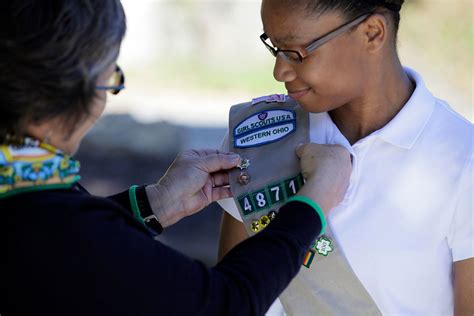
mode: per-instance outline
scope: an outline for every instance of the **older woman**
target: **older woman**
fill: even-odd
[[[127,191],[108,198],[94,197],[78,184],[80,165],[71,155],[79,148],[81,140],[102,113],[106,103],[106,91],[117,93],[124,88],[124,76],[116,62],[125,29],[125,17],[119,0],[6,0],[1,3],[0,19],[4,25],[0,30],[0,248],[4,254],[0,267],[0,314],[71,315],[232,315],[262,314],[296,274],[309,244],[324,230],[324,210],[332,209],[340,200],[348,183],[351,166],[348,152],[340,147],[310,145],[300,146],[297,153],[302,159],[308,183],[299,191],[299,198],[287,203],[265,231],[232,250],[218,266],[209,269],[153,239],[162,229],[198,211],[211,202],[231,195],[226,171],[237,166],[241,158],[235,154],[204,150],[184,152],[173,164],[162,179],[155,185],[132,187]]]

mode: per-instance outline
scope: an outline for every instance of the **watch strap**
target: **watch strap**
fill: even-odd
[[[162,226],[153,212],[146,193],[146,185],[140,186],[132,186],[129,190],[130,200],[133,212],[136,218],[143,224],[153,233],[157,235],[161,234],[163,230]]]

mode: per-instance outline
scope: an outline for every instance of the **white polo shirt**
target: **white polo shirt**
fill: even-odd
[[[474,128],[472,124],[453,111],[444,101],[435,98],[427,89],[421,77],[415,71],[404,69],[411,79],[416,82],[416,89],[406,105],[387,125],[351,146],[327,113],[310,114],[310,140],[315,143],[339,144],[349,149],[354,157],[350,185],[342,203],[331,211],[328,221],[353,270],[384,315],[453,315],[452,262],[474,257],[473,164]],[[242,220],[232,199],[220,200],[221,206],[234,217]]]

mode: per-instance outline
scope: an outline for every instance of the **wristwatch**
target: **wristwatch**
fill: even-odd
[[[153,232],[158,235],[162,233],[163,229],[162,225],[159,222],[157,218],[154,214],[151,207],[146,194],[146,185],[136,187],[135,192],[136,200],[140,217],[143,221],[144,225]]]

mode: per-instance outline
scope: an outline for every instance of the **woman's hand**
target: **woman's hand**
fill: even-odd
[[[212,202],[233,196],[228,186],[229,182],[227,171],[237,166],[240,162],[240,157],[232,153],[223,153],[216,150],[188,150],[180,154],[171,165],[163,177],[159,180],[157,184],[147,186],[146,190],[149,201],[154,213],[163,227],[167,227],[177,222],[181,219],[196,213]]]
[[[352,168],[350,153],[344,147],[337,145],[322,145],[310,143],[301,145],[296,148],[296,153],[301,160],[301,168],[303,176],[306,180],[305,184],[298,193],[298,195],[303,195],[311,199],[319,204],[326,215],[330,210],[341,202],[348,186]]]

